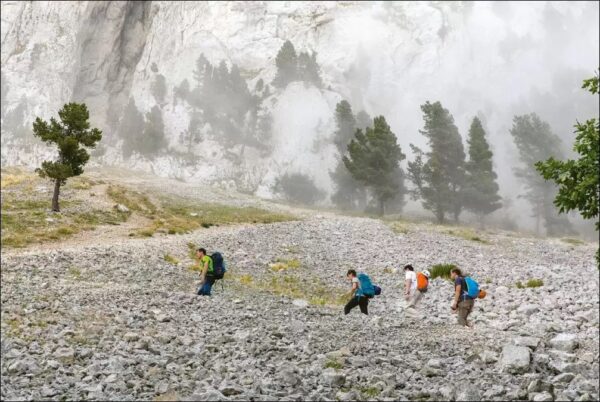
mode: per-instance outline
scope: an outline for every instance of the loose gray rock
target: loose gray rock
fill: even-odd
[[[329,368],[322,371],[322,382],[326,385],[332,387],[339,387],[344,385],[346,380],[345,374],[338,373],[334,368]]]
[[[502,355],[500,363],[503,371],[511,373],[523,373],[527,371],[530,365],[531,360],[531,356],[529,348],[520,346],[510,345],[505,345],[502,350]]]
[[[574,334],[565,333],[561,333],[549,341],[549,345],[554,348],[566,352],[570,352],[576,349],[578,345],[577,336]]]

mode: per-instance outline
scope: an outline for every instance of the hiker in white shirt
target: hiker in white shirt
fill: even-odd
[[[426,270],[417,274],[414,272],[414,268],[409,264],[404,267],[405,275],[405,299],[407,302],[407,311],[413,312],[417,304],[423,296],[423,293],[427,291],[428,283],[430,275],[428,271]]]

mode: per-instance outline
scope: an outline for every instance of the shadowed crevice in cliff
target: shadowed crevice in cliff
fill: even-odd
[[[146,45],[147,36],[152,23],[151,2],[93,2],[88,5],[87,20],[82,25],[78,35],[78,54],[79,66],[73,89],[72,100],[77,101],[86,101],[99,119],[106,120],[109,125],[114,127],[118,121],[120,113],[115,112],[123,109],[129,96],[135,70]]]

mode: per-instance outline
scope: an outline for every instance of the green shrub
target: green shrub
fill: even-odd
[[[337,370],[343,368],[343,365],[339,362],[335,360],[329,360],[325,363],[324,367],[327,368],[333,368]]]
[[[361,393],[367,397],[369,398],[373,398],[379,395],[380,393],[379,389],[374,387],[365,387],[361,388]]]
[[[440,277],[446,279],[450,279],[450,274],[452,269],[457,268],[457,266],[453,264],[436,264],[430,268],[430,272],[431,276],[430,277],[431,280]]]
[[[177,265],[179,264],[179,260],[178,259],[174,257],[169,254],[165,254],[163,258],[164,258],[165,261],[173,265]]]
[[[534,288],[543,286],[543,281],[540,279],[529,279],[524,285],[523,283],[519,281],[515,283],[516,288],[520,289],[527,288]]]

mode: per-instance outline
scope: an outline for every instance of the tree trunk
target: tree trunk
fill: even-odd
[[[436,216],[439,223],[444,223],[444,212],[442,208],[438,208],[436,211]]]
[[[484,214],[480,214],[479,217],[479,225],[481,230],[483,230],[485,229],[485,225],[484,221],[485,216]]]
[[[52,200],[52,211],[56,212],[60,212],[59,205],[59,200],[60,185],[60,181],[61,180],[57,179],[55,181],[54,192]]]
[[[384,206],[384,202],[383,199],[381,199],[379,200],[380,204],[380,216],[383,216],[385,212]]]

